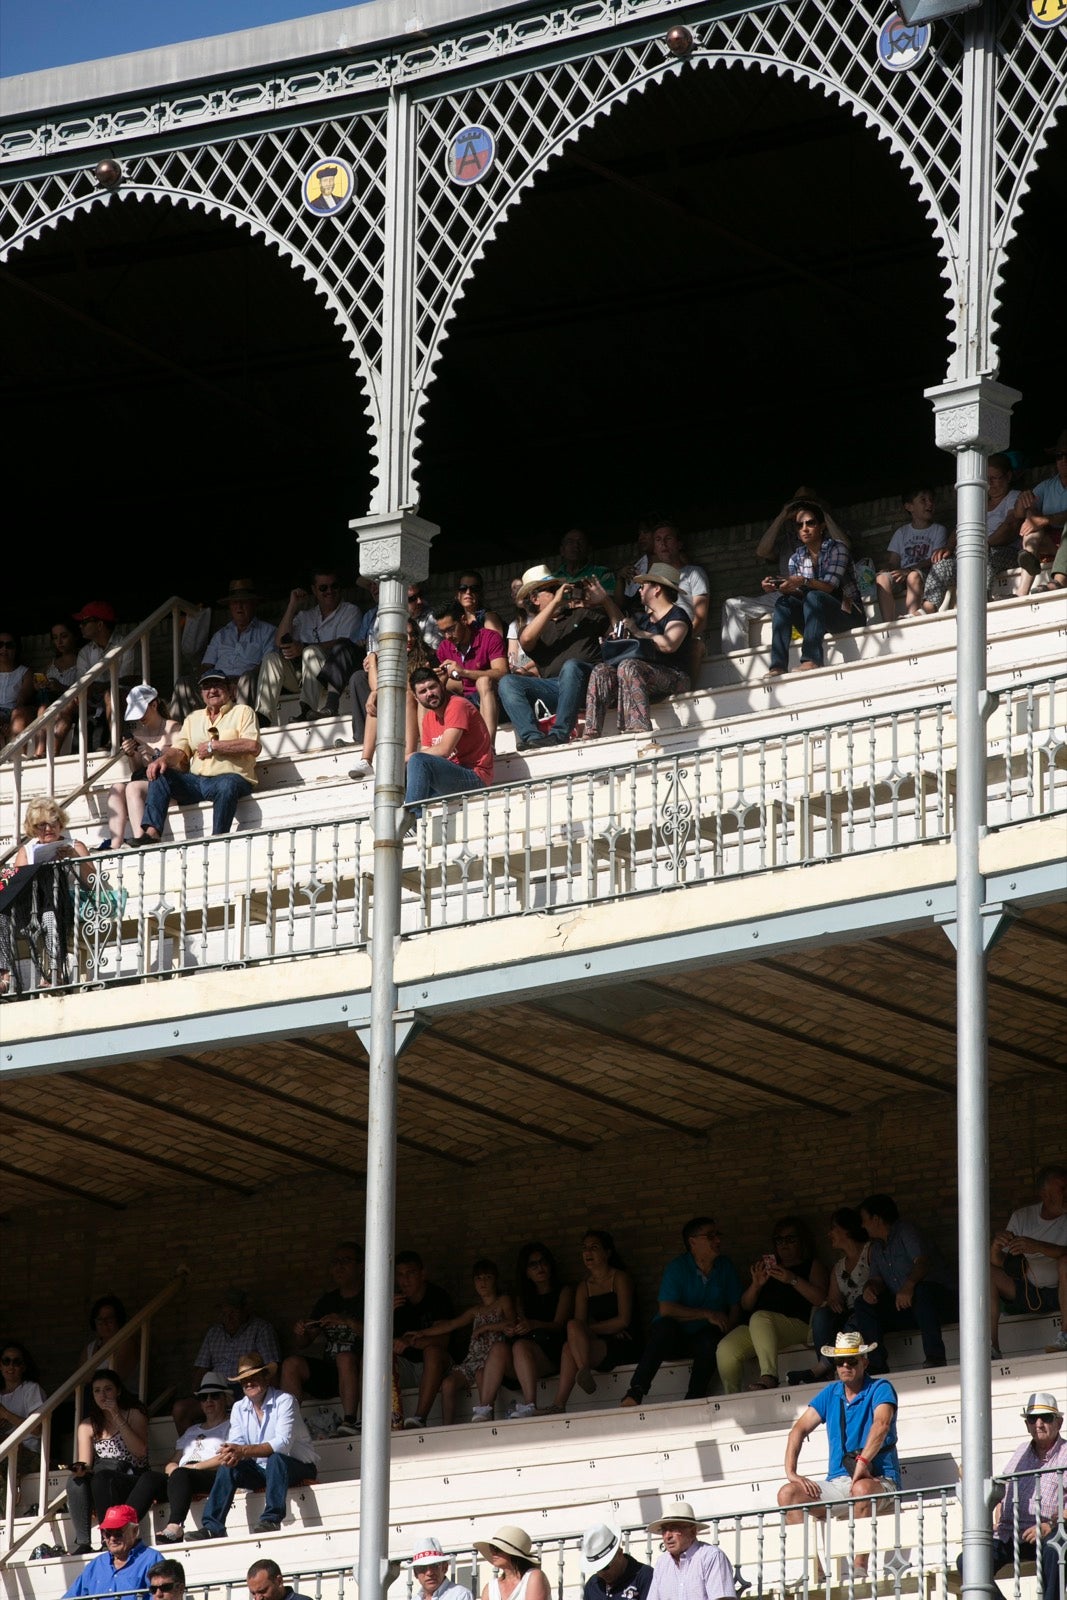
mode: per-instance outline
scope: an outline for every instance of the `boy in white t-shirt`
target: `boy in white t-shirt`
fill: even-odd
[[[908,616],[921,614],[924,583],[935,551],[943,548],[949,542],[946,527],[933,521],[934,495],[930,488],[919,488],[904,495],[903,504],[910,521],[896,530],[888,546],[886,567],[876,576],[877,594],[882,618],[889,622],[896,620],[896,597],[903,592]]]

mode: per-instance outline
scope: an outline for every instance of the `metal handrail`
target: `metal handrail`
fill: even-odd
[[[18,850],[21,818],[22,764],[27,759],[26,748],[37,741],[44,725],[49,792],[55,791],[55,723],[63,712],[76,704],[78,709],[80,782],[70,792],[56,800],[63,809],[86,792],[121,755],[121,723],[119,715],[119,673],[121,658],[140,643],[142,681],[150,682],[150,636],[155,627],[169,616],[172,623],[172,683],[180,677],[181,663],[179,613],[198,610],[199,606],[173,595],[114,645],[110,647],[100,661],[38,714],[33,723],[0,749],[0,770],[10,764],[13,776],[13,803],[16,839],[0,853],[0,865]],[[102,758],[90,769],[88,742],[88,691],[106,678],[111,697],[111,752],[94,752]]]
[[[107,1357],[134,1333],[140,1332],[138,1391],[143,1395],[147,1387],[150,1323],[155,1313],[185,1285],[190,1269],[182,1263],[171,1281],[137,1312],[63,1383],[46,1400],[42,1407],[32,1413],[0,1443],[0,1460],[8,1459],[0,1568],[37,1532],[65,1496],[65,1489],[48,1503],[48,1482],[52,1414],[72,1392],[75,1397],[75,1437],[81,1418],[82,1389],[85,1381],[105,1363]],[[14,1517],[17,1453],[20,1443],[40,1428],[41,1458],[39,1473],[38,1514],[36,1520],[14,1541]]]

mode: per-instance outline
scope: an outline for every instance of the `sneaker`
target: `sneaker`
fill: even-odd
[[[521,1402],[514,1405],[508,1414],[510,1420],[520,1419],[536,1415],[537,1409],[536,1405],[532,1403],[523,1403]]]
[[[225,1530],[216,1531],[206,1528],[201,1527],[200,1529],[196,1529],[186,1535],[186,1543],[191,1542],[196,1542],[216,1538],[224,1538],[227,1536]]]
[[[157,1544],[176,1544],[183,1543],[185,1539],[184,1529],[180,1526],[176,1526],[172,1529],[168,1527],[157,1534],[156,1539]]]
[[[596,1392],[596,1380],[591,1370],[587,1367],[580,1370],[576,1375],[575,1381],[580,1389],[589,1396]]]
[[[262,1518],[253,1525],[252,1534],[261,1534],[276,1533],[280,1531],[280,1522]]]
[[[487,1422],[493,1420],[494,1408],[492,1405],[477,1405],[472,1408],[471,1422],[476,1423]]]
[[[355,781],[364,781],[374,772],[371,763],[361,759],[348,771],[349,778]]]
[[[361,1429],[360,1425],[357,1421],[353,1421],[346,1418],[334,1429],[333,1438],[355,1437],[360,1435]]]
[[[419,1414],[413,1414],[405,1419],[403,1426],[405,1430],[424,1428],[425,1424],[424,1420]]]
[[[1056,1338],[1050,1345],[1046,1346],[1046,1353],[1060,1353],[1067,1352],[1067,1329],[1061,1329]]]

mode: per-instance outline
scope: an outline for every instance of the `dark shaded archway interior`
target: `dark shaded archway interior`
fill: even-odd
[[[702,66],[671,77],[598,122],[549,167],[503,226],[462,299],[428,400],[422,446],[422,513],[441,524],[433,565],[536,560],[574,520],[604,544],[627,539],[641,510],[664,506],[697,529],[765,516],[801,481],[816,483],[835,503],[893,493],[915,474],[948,482],[952,464],[936,449],[924,387],[943,380],[948,352],[946,299],[928,219],[894,157],[857,118],[814,91],[765,73]],[[105,592],[131,617],[176,588],[207,598],[235,571],[250,570],[272,596],[285,593],[318,549],[354,570],[347,520],[366,510],[371,476],[362,388],[333,319],[296,270],[242,228],[192,209],[127,201],[96,209],[48,233],[0,268],[0,331],[7,356],[2,385],[10,525],[28,556],[47,560],[49,596],[28,596],[22,627],[45,627],[57,605]],[[1067,128],[1059,129],[1044,154],[1012,256],[1003,302],[1002,379],[1024,391],[1013,440],[1032,463],[1063,422],[1052,315],[1039,310],[1056,283],[1057,218],[1067,199]]]

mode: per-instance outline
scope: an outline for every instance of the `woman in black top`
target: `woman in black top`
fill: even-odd
[[[528,1242],[521,1247],[518,1254],[516,1280],[519,1317],[512,1328],[511,1365],[522,1391],[522,1400],[510,1413],[513,1417],[532,1416],[536,1410],[536,1390],[538,1379],[559,1369],[568,1323],[574,1309],[574,1290],[569,1286],[561,1283],[554,1258],[542,1242]]]
[[[585,720],[585,739],[600,737],[607,708],[617,704],[619,733],[651,732],[650,702],[689,690],[690,679],[677,663],[687,658],[684,648],[691,629],[691,614],[679,603],[679,570],[657,562],[636,581],[643,610],[636,617],[628,616],[622,620],[623,640],[637,640],[642,653],[615,661],[604,659],[593,670],[587,693]],[[602,642],[605,655],[619,642],[613,639]]]
[[[807,1344],[810,1340],[809,1327],[812,1310],[826,1299],[828,1280],[827,1268],[815,1258],[811,1233],[800,1218],[789,1216],[778,1219],[773,1228],[774,1251],[758,1258],[751,1268],[750,1283],[740,1298],[743,1312],[750,1314],[748,1323],[732,1330],[720,1343],[715,1354],[725,1393],[741,1391],[745,1358],[755,1355],[761,1374],[751,1389],[771,1389],[778,1386],[777,1364],[779,1349],[791,1344]]]
[[[560,1377],[554,1404],[546,1409],[551,1412],[564,1412],[575,1381],[584,1392],[592,1395],[597,1389],[592,1369],[607,1372],[622,1364],[634,1362],[639,1352],[632,1330],[634,1307],[633,1282],[615,1248],[613,1237],[603,1230],[590,1229],[582,1240],[582,1257],[587,1275],[576,1291],[574,1317],[567,1323],[566,1344],[560,1359]]]

